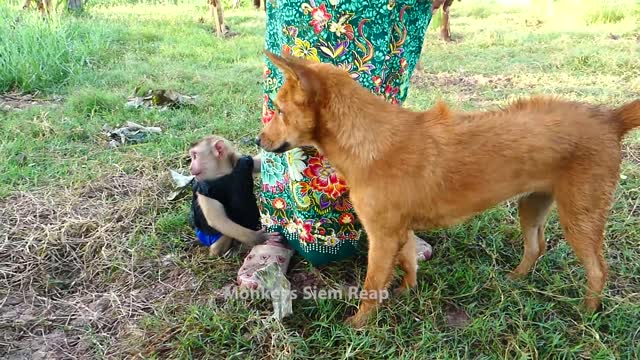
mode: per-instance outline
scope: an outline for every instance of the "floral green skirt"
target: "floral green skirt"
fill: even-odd
[[[327,1],[279,0],[267,0],[266,49],[277,54],[287,53],[315,61],[331,63],[348,71],[353,79],[389,102],[400,104],[406,99],[411,75],[420,56],[426,30],[431,18],[431,0],[331,0]],[[281,232],[293,248],[315,266],[344,259],[355,254],[366,234],[359,223],[348,197],[348,188],[343,179],[338,176],[328,161],[312,148],[298,148],[283,154],[263,153],[261,206],[262,224],[271,231]],[[273,100],[284,80],[282,73],[265,56],[264,81],[264,102],[262,118],[264,124],[274,117]]]

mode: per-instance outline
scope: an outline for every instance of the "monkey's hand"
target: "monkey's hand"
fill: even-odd
[[[254,231],[252,239],[246,239],[246,241],[238,240],[242,242],[248,246],[252,247],[256,245],[262,244],[268,241],[274,241],[279,242],[283,240],[280,234],[276,232],[267,232],[264,228],[260,230]]]
[[[260,244],[269,241],[281,241],[282,239],[280,234],[276,232],[266,232],[266,229],[263,228],[263,229],[256,231],[256,242],[254,245]]]

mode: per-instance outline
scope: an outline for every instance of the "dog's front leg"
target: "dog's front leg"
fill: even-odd
[[[369,239],[368,262],[368,267],[363,289],[361,299],[357,313],[347,319],[347,324],[355,328],[359,328],[363,327],[371,315],[375,313],[379,305],[384,299],[388,297],[387,287],[392,275],[393,271],[401,245],[407,236],[407,231],[391,231],[373,228],[370,231],[365,228]]]

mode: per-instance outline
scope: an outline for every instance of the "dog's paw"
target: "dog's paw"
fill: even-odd
[[[585,313],[593,315],[598,313],[602,311],[603,307],[601,299],[596,297],[587,297],[584,302],[582,306],[583,310]]]
[[[356,313],[355,315],[348,317],[345,321],[345,325],[352,328],[357,329],[361,329],[365,326],[366,322],[366,319],[364,319]]]
[[[511,271],[506,275],[508,279],[512,281],[516,281],[521,279],[525,277],[528,274],[523,274],[519,272],[515,271]]]
[[[399,287],[398,287],[393,290],[394,296],[401,296],[407,293],[408,293],[409,289],[405,287],[401,286]]]
[[[408,287],[404,285],[401,285],[395,288],[394,288],[393,292],[394,296],[403,296],[409,294],[413,288],[414,287]]]

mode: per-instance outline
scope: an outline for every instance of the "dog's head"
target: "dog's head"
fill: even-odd
[[[285,80],[274,100],[275,112],[273,119],[264,126],[257,139],[257,144],[265,150],[270,152],[281,153],[300,146],[316,146],[315,136],[323,90],[323,84],[317,68],[323,65],[296,58],[290,56],[282,57],[265,50],[267,57],[285,74]]]

